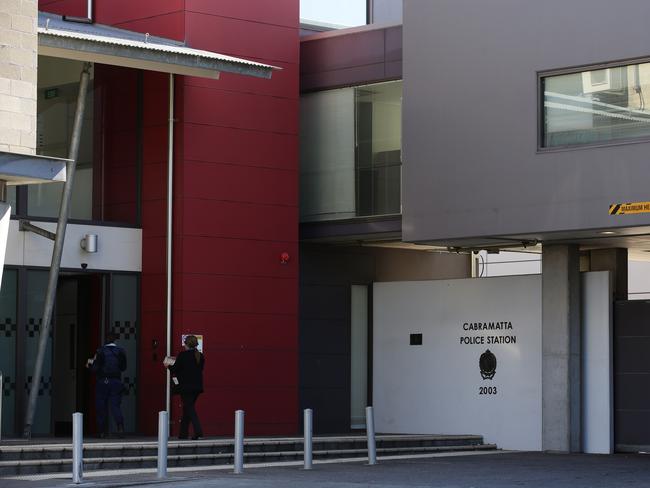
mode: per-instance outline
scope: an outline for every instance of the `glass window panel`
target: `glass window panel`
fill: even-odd
[[[402,82],[389,82],[359,87],[326,91],[305,95],[301,99],[300,170],[300,201],[301,221],[333,220],[367,216],[399,214],[401,210],[401,106]]]
[[[401,106],[402,85],[400,81],[355,88],[356,122],[356,140],[357,216],[399,214],[401,210]]]
[[[68,156],[76,108],[80,74],[84,63],[76,61],[40,56],[38,74],[37,115],[37,154],[64,158]],[[91,79],[87,96],[77,164],[71,202],[70,218],[88,220],[92,219],[93,153],[93,125],[94,103],[93,83]],[[28,212],[30,216],[41,217],[58,217],[63,183],[28,185]]]
[[[48,271],[27,271],[27,294],[26,298],[27,320],[25,327],[25,367],[26,381],[24,387],[27,398],[31,387],[34,366],[37,354],[42,324],[42,317],[48,278]],[[32,428],[32,434],[49,434],[51,430],[52,368],[52,336],[51,331],[47,343],[41,378],[39,382],[39,389],[37,407]]]
[[[305,95],[301,101],[301,123],[300,152],[301,170],[300,181],[301,199],[300,206],[302,221],[310,221],[351,218],[355,216],[355,186],[354,91],[350,88]]]
[[[650,88],[650,63],[637,64],[547,77],[542,79],[544,108],[543,147],[554,147],[571,146],[645,137],[650,137],[650,113],[647,107],[648,95]]]
[[[3,374],[2,399],[2,435],[14,435],[15,419],[16,381],[16,349],[17,327],[17,271],[5,269],[3,275],[0,290],[0,370]]]
[[[122,377],[123,382],[129,389],[122,399],[122,410],[125,422],[124,427],[126,432],[135,432],[136,427],[137,405],[137,350],[139,330],[138,313],[138,277],[134,275],[114,274],[111,279],[111,328],[118,336],[118,344],[125,350],[127,358],[127,368]]]

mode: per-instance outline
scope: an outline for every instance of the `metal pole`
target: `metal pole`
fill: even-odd
[[[234,474],[240,474],[243,472],[244,444],[244,410],[237,410],[235,413],[235,441],[234,464]]]
[[[367,435],[368,457],[368,464],[373,465],[377,464],[374,420],[373,407],[369,405],[366,409],[366,427]]]
[[[171,356],[172,326],[172,253],[173,234],[172,236],[173,212],[173,166],[174,144],[174,74],[169,74],[169,105],[168,109],[169,113],[168,128],[168,151],[167,206],[167,253],[166,260],[167,282],[167,292],[166,299],[167,303],[166,314],[166,356]],[[167,368],[166,395],[166,411],[170,414],[171,402],[170,379],[170,372]]]
[[[304,412],[304,469],[307,470],[312,469],[312,450],[313,446],[312,443],[313,421],[313,413],[312,409],[305,409]]]
[[[39,335],[39,342],[25,418],[24,434],[25,438],[31,438],[31,430],[37,402],[41,375],[48,341],[60,267],[74,179],[86,103],[86,97],[89,80],[91,64],[85,63],[81,73],[77,104],[69,153],[69,161],[66,170],[66,179],[63,190],[50,269],[42,319],[42,325]]]
[[[159,414],[158,439],[158,448],[157,471],[157,476],[159,479],[166,478],[167,474],[168,443],[169,433],[168,412],[164,411],[160,411]]]
[[[83,413],[73,413],[73,449],[72,472],[72,479],[74,484],[80,484],[83,480]]]

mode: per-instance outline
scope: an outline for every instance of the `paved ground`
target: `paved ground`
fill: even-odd
[[[607,488],[650,487],[650,455],[622,455],[604,456],[582,455],[561,455],[534,453],[503,453],[489,455],[437,457],[383,461],[377,466],[368,466],[361,463],[317,464],[311,472],[292,466],[247,469],[243,475],[233,475],[229,470],[173,473],[170,480],[160,486],[173,486],[179,488],[221,487],[244,488],[254,487],[267,488],[355,488],[375,486],[382,488],[410,487],[471,488],[545,487],[560,488]],[[122,476],[111,479],[100,478],[87,479],[83,485],[104,488],[115,486],[151,486],[156,481],[154,476],[147,474],[134,476]],[[0,479],[0,488],[45,487],[57,487],[70,486],[70,480],[46,480],[36,481]]]

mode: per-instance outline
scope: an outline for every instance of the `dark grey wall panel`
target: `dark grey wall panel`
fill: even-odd
[[[333,284],[306,284],[300,296],[300,306],[304,313],[303,318],[308,319],[343,320],[347,319],[346,309],[344,305],[348,295],[348,291],[345,286]]]
[[[648,422],[648,412],[645,410],[627,412],[625,416],[617,416],[615,419],[615,428],[617,448],[624,446],[647,446],[650,438],[650,422]]]
[[[344,433],[349,431],[350,418],[350,396],[349,389],[341,388],[311,388],[303,387],[301,390],[301,408],[314,408],[313,427],[313,431],[315,435],[331,433]],[[347,422],[345,419],[347,415]]]
[[[617,336],[625,337],[640,336],[647,336],[650,328],[650,323],[646,315],[650,302],[642,300],[627,301],[617,302],[615,307],[617,323],[616,321]]]
[[[349,328],[349,320],[313,319],[307,319],[305,318],[301,320],[303,333],[300,337],[300,350],[307,354],[347,355],[350,353]]]
[[[650,301],[622,301],[615,304],[614,319],[614,394],[615,416],[615,442],[619,449],[623,446],[650,446],[650,377]]]
[[[650,56],[650,4],[645,0],[547,0],[538,2],[507,0],[404,0],[403,58],[404,97],[403,116],[403,236],[408,241],[444,240],[486,236],[523,234],[650,224],[650,214],[613,218],[608,215],[608,204],[616,202],[647,201],[649,143],[641,143],[595,148],[537,153],[538,101],[537,72]]]
[[[642,373],[650,374],[650,336],[648,336],[650,329],[646,331],[645,336],[621,337],[617,337],[615,349],[615,366],[618,373],[633,373],[635,374]]]
[[[617,375],[615,399],[618,408],[622,410],[639,410],[650,411],[650,396],[647,391],[650,391],[650,374],[639,374],[631,375]]]
[[[314,408],[314,434],[349,432],[350,425],[350,283],[369,283],[373,281],[375,269],[374,258],[367,249],[302,244],[301,248],[300,317],[300,356],[299,360],[300,408]]]

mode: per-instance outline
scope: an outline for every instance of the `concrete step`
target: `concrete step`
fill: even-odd
[[[0,476],[64,472],[71,471],[71,445],[53,444],[49,445],[0,446]],[[155,442],[112,442],[84,444],[84,469],[88,471],[114,469],[154,468],[157,463]],[[376,436],[378,456],[434,453],[439,452],[489,450],[497,449],[495,445],[485,444],[480,436]],[[233,465],[233,439],[169,442],[168,463],[170,467],[182,466]],[[250,439],[245,442],[245,463],[259,463],[303,460],[302,438],[284,438],[280,439]],[[314,437],[314,459],[327,459],[361,457],[367,456],[366,440],[363,436]]]

